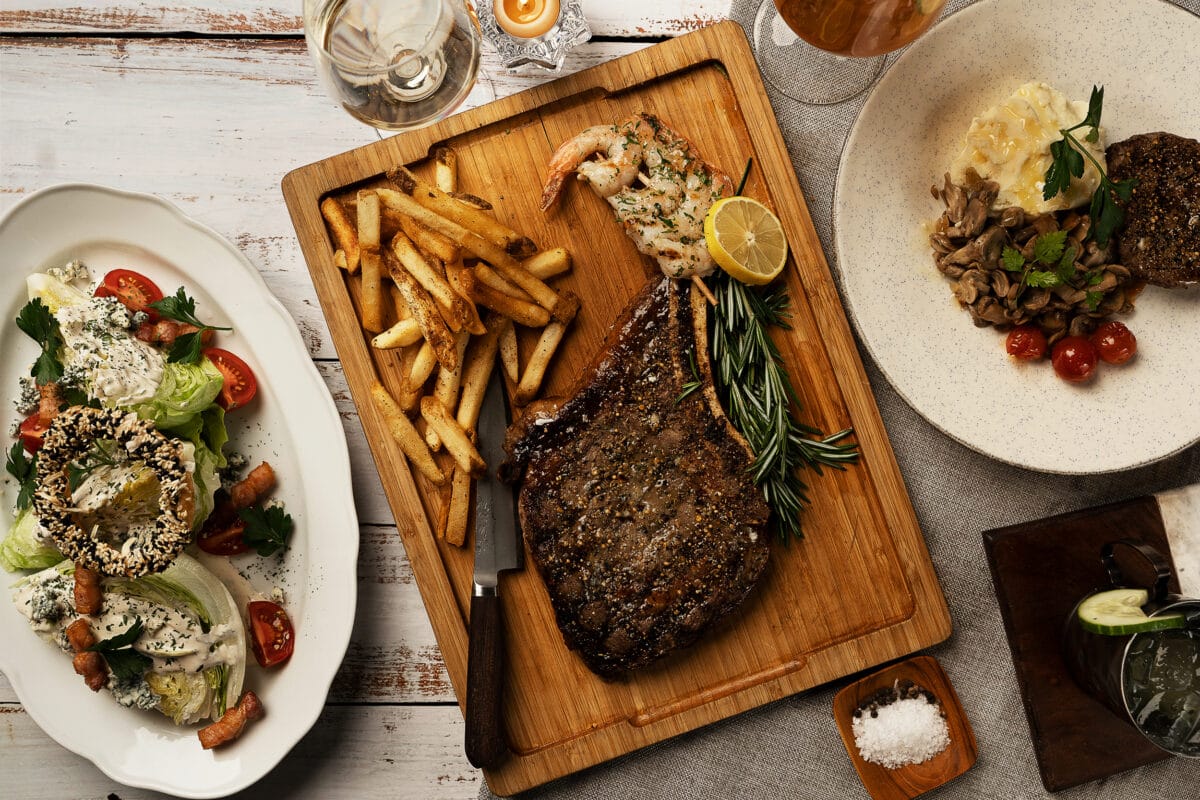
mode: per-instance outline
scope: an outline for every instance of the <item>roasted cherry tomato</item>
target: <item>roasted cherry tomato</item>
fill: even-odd
[[[257,382],[252,370],[238,356],[219,348],[206,348],[203,353],[221,372],[224,378],[224,385],[216,401],[227,411],[246,405],[253,399],[257,391]]]
[[[236,518],[227,525],[211,527],[207,523],[198,536],[197,545],[205,552],[216,555],[232,555],[247,552],[249,547],[244,540],[243,535],[245,525],[240,518]]]
[[[30,453],[37,452],[41,447],[44,435],[49,425],[37,411],[24,420],[19,427],[19,436],[26,451]]]
[[[1086,338],[1079,336],[1070,336],[1062,339],[1055,344],[1052,351],[1052,360],[1053,368],[1060,378],[1070,382],[1082,382],[1087,380],[1093,375],[1098,363],[1097,349]]]
[[[1047,348],[1047,342],[1045,336],[1039,328],[1033,325],[1022,325],[1014,328],[1009,332],[1006,341],[1006,350],[1009,355],[1022,360],[1038,360],[1044,356]]]
[[[157,313],[148,306],[152,303],[162,299],[164,295],[157,285],[148,278],[134,271],[125,269],[115,269],[106,274],[94,293],[95,297],[115,297],[132,312],[144,312],[153,319],[157,320]]]
[[[1123,364],[1136,354],[1137,346],[1136,337],[1124,324],[1118,321],[1107,321],[1098,326],[1089,339],[1097,350],[1100,359],[1111,364]]]
[[[271,667],[287,661],[292,654],[294,646],[294,630],[288,615],[280,606],[268,601],[251,601],[247,607],[252,632],[251,645],[257,661],[262,667]]]

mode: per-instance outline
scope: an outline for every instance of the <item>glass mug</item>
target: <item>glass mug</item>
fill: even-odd
[[[356,118],[375,127],[390,130],[406,130],[426,125],[450,115],[468,95],[477,76],[481,37],[466,0],[304,0],[304,23],[307,46],[328,94]]]
[[[1078,685],[1134,727],[1151,742],[1167,752],[1188,757],[1200,757],[1200,600],[1184,598],[1167,591],[1172,568],[1157,549],[1143,542],[1125,539],[1105,544],[1100,555],[1114,589],[1128,585],[1115,559],[1115,546],[1126,546],[1143,557],[1155,571],[1148,605],[1144,607],[1150,616],[1168,613],[1183,613],[1188,622],[1186,628],[1124,635],[1101,635],[1084,630],[1076,618],[1077,604],[1066,621],[1063,656],[1069,671]]]

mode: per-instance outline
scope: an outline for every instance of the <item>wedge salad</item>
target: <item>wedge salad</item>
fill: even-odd
[[[235,354],[211,345],[220,328],[203,322],[184,286],[167,296],[147,277],[131,270],[113,269],[94,285],[86,265],[75,261],[27,276],[28,300],[15,323],[42,348],[17,389],[15,405],[23,420],[12,432],[16,440],[7,450],[6,471],[19,485],[12,524],[0,544],[0,567],[24,575],[11,588],[13,602],[38,636],[64,651],[91,691],[107,690],[121,706],[160,712],[181,726],[213,721],[197,733],[205,749],[229,742],[264,711],[254,692],[244,691],[248,647],[262,667],[277,667],[291,656],[295,633],[285,609],[246,586],[226,586],[203,561],[253,550],[268,557],[285,549],[294,523],[281,505],[269,500],[276,474],[266,461],[246,471],[245,459],[227,453],[226,415],[252,402],[258,390],[252,370]],[[237,576],[237,569],[220,569],[221,575]]]

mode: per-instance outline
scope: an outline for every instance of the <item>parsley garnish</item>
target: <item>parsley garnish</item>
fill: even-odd
[[[115,451],[116,443],[109,441],[106,446],[106,440],[96,440],[82,458],[71,462],[67,465],[68,485],[70,491],[74,493],[83,483],[89,474],[102,466],[116,466],[117,462]]]
[[[1067,232],[1060,230],[1043,234],[1037,238],[1034,244],[1033,256],[1036,261],[1046,265],[1056,264],[1062,256]]]
[[[30,456],[26,454],[22,444],[19,440],[13,444],[6,458],[6,471],[17,480],[20,487],[16,503],[17,509],[21,510],[30,507],[32,496],[37,487],[36,469],[37,453]]]
[[[210,326],[200,321],[195,315],[195,300],[186,293],[183,287],[179,287],[174,295],[165,297],[148,305],[163,317],[186,324],[194,326],[200,330],[178,336],[168,354],[168,361],[193,364],[199,361],[201,354],[203,332],[210,330],[229,331],[233,328]]]
[[[142,635],[143,625],[138,617],[133,624],[125,632],[101,641],[87,648],[88,651],[97,652],[103,655],[116,681],[120,683],[127,683],[137,681],[143,678],[145,673],[153,664],[153,660],[148,656],[133,649],[132,645]]]
[[[1116,201],[1128,201],[1138,181],[1132,178],[1122,181],[1111,181],[1102,166],[1071,132],[1087,126],[1091,129],[1084,137],[1087,142],[1096,143],[1099,138],[1099,129],[1103,100],[1104,88],[1093,86],[1088,112],[1084,120],[1068,129],[1059,129],[1064,138],[1050,145],[1052,163],[1045,175],[1043,196],[1046,201],[1068,190],[1072,177],[1081,178],[1085,167],[1084,158],[1092,162],[1100,176],[1100,184],[1092,195],[1089,213],[1092,223],[1089,234],[1101,248],[1106,247],[1111,236],[1124,222],[1124,211]]]
[[[1012,247],[1005,247],[1002,252],[1001,259],[1001,264],[1004,270],[1011,272],[1020,272],[1024,267],[1025,261],[1020,251]]]
[[[247,545],[253,548],[262,556],[269,556],[286,547],[288,538],[292,532],[294,526],[292,518],[280,506],[274,505],[266,507],[252,507],[239,510],[239,517],[245,524],[243,538]]]
[[[15,322],[19,328],[41,345],[42,351],[32,368],[30,373],[38,385],[44,385],[58,381],[63,376],[63,365],[57,354],[64,344],[58,321],[39,297],[27,302],[20,312]]]

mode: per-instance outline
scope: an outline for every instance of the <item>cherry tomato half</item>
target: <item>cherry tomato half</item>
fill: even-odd
[[[207,348],[202,352],[221,372],[224,378],[224,384],[216,402],[227,411],[246,405],[253,399],[257,391],[257,383],[253,372],[238,356],[219,348]]]
[[[1053,368],[1060,378],[1070,382],[1082,382],[1088,380],[1094,373],[1098,363],[1097,349],[1086,338],[1079,336],[1068,336],[1057,342],[1052,351],[1052,360]]]
[[[50,424],[44,420],[40,413],[36,412],[23,420],[19,427],[19,436],[26,451],[32,454],[38,451],[41,447],[44,435]]]
[[[257,661],[262,667],[271,667],[287,661],[293,653],[295,636],[292,624],[287,614],[280,606],[268,601],[251,601],[247,607],[252,632],[251,645]]]
[[[247,552],[249,547],[244,540],[243,536],[245,525],[240,519],[235,517],[229,524],[210,527],[207,522],[199,534],[197,540],[197,545],[205,552],[216,555],[223,555],[227,556]]]
[[[148,278],[134,271],[125,269],[115,269],[106,274],[94,293],[95,297],[115,297],[132,312],[144,312],[153,319],[157,319],[157,313],[148,306],[154,302],[163,299],[164,295],[157,285]]]
[[[1009,355],[1018,359],[1031,361],[1040,359],[1044,356],[1047,349],[1047,343],[1044,333],[1035,325],[1022,325],[1014,328],[1010,331],[1006,339],[1006,350]]]
[[[1107,321],[1098,326],[1091,336],[1090,340],[1098,352],[1099,357],[1104,361],[1111,364],[1123,364],[1136,354],[1137,348],[1136,336],[1120,321]]]

